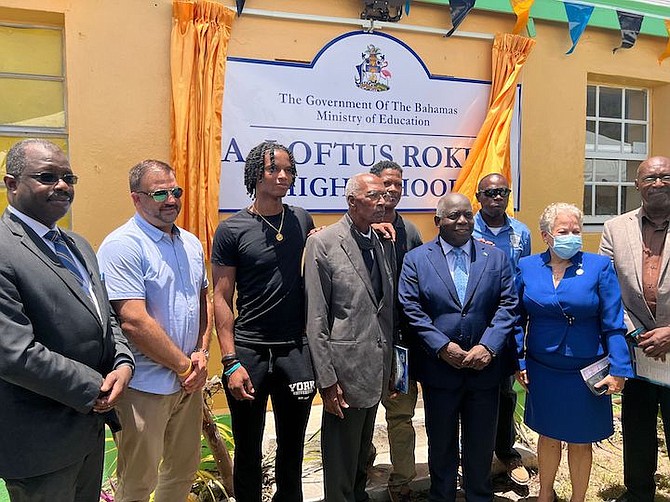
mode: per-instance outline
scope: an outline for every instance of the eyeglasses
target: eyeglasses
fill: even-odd
[[[656,180],[660,180],[664,184],[670,184],[670,174],[660,174],[658,175],[652,175],[646,176],[641,179],[641,183],[645,185],[650,185],[655,184]]]
[[[479,192],[479,193],[484,195],[489,198],[495,198],[496,196],[500,196],[504,198],[508,196],[512,191],[508,188],[489,188],[491,189],[486,189]]]
[[[175,187],[168,189],[161,189],[150,192],[138,191],[134,193],[141,193],[147,195],[157,202],[163,202],[167,199],[169,194],[178,199],[183,195],[183,189],[180,187]]]
[[[70,173],[70,174],[59,175],[55,173],[45,172],[29,174],[22,175],[28,177],[35,179],[40,183],[46,185],[53,185],[57,184],[59,180],[63,180],[66,184],[71,185],[75,185],[78,181],[78,176]]]
[[[367,193],[366,192],[365,197],[375,202],[381,199],[387,200],[391,198],[392,196],[391,194],[385,191],[371,191]]]

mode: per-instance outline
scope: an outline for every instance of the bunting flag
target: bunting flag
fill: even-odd
[[[245,0],[236,0],[236,5],[237,13],[238,17],[241,16],[245,4]]]
[[[660,55],[658,59],[658,63],[659,65],[668,57],[670,57],[670,38],[669,39],[666,48],[664,52]],[[665,20],[664,23],[669,37],[670,37],[670,20]]]
[[[452,35],[468,14],[474,6],[476,0],[449,0],[451,17],[452,19],[452,27],[445,36],[448,37]]]
[[[528,22],[530,10],[535,0],[510,0],[511,6],[517,17],[517,21],[511,33],[519,35],[526,26]]]
[[[639,34],[644,16],[625,12],[617,10],[617,13],[621,30],[621,45],[618,47],[613,49],[613,54],[619,49],[628,49],[633,47]]]
[[[572,54],[576,46],[586,27],[594,9],[594,6],[565,2],[564,5],[569,24],[569,29],[570,35],[573,45],[566,54],[567,55]]]
[[[405,4],[405,14],[408,15],[409,15],[410,10],[410,6],[411,0],[407,0]]]

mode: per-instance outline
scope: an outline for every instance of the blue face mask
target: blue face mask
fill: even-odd
[[[552,236],[554,240],[554,244],[552,248],[555,254],[562,259],[571,259],[575,254],[581,250],[582,244],[582,235],[569,234],[567,235],[562,235]]]

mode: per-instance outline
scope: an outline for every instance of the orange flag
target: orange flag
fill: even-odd
[[[514,34],[520,34],[521,32],[526,26],[528,22],[530,10],[535,0],[510,0],[513,10],[517,16],[517,20],[512,32]]]
[[[516,95],[516,84],[522,69],[535,44],[534,40],[519,35],[507,34],[496,34],[492,50],[492,84],[488,112],[456,181],[453,191],[468,196],[475,211],[480,207],[476,197],[478,184],[482,177],[492,173],[501,173],[512,186],[510,158],[510,133]],[[510,216],[514,215],[513,200],[510,196],[507,212]]]
[[[658,63],[659,65],[668,57],[670,57],[670,39],[669,39],[666,48],[664,52],[660,55],[658,59]],[[670,24],[670,20],[665,20],[665,26],[669,36],[670,37]]]

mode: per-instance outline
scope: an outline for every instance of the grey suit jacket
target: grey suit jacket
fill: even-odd
[[[0,476],[8,478],[30,477],[55,471],[80,460],[95,447],[104,431],[104,417],[91,411],[105,375],[121,362],[133,363],[131,351],[112,313],[93,250],[84,239],[74,233],[64,232],[68,244],[88,270],[102,315],[101,320],[92,301],[83,291],[76,280],[39,236],[6,210],[0,222]]]
[[[658,326],[670,326],[670,279],[668,267],[670,258],[670,238],[666,235],[665,247],[663,251],[659,278],[656,317],[653,316],[644,298],[642,287],[642,266],[643,252],[641,210],[637,209],[614,218],[606,222],[600,244],[600,253],[611,257],[619,279],[624,307],[625,321],[629,330],[641,327],[650,330]]]
[[[353,230],[350,218],[346,214],[340,221],[309,237],[306,244],[305,267],[305,281],[307,308],[307,339],[314,364],[317,386],[324,389],[338,382],[343,390],[345,399],[350,406],[356,408],[367,408],[376,405],[388,389],[393,342],[394,268],[393,246],[391,241],[380,242],[375,236],[375,261],[381,265],[383,296],[381,301],[377,301],[368,271],[365,265],[361,251],[352,234]]]

